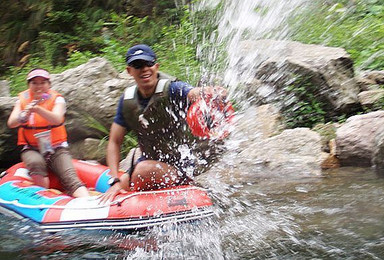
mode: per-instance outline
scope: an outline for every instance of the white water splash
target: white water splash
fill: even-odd
[[[307,0],[232,0],[220,1],[204,0],[194,7],[197,10],[216,8],[219,4],[224,4],[218,16],[211,19],[216,19],[217,29],[212,35],[208,35],[200,45],[198,49],[198,56],[203,56],[204,60],[209,64],[205,67],[212,67],[222,53],[217,48],[223,45],[227,56],[225,70],[222,77],[225,85],[229,86],[230,95],[234,96],[236,87],[243,82],[249,82],[253,80],[254,72],[263,60],[260,56],[266,54],[256,50],[248,49],[244,52],[242,45],[245,42],[267,39],[281,40],[289,38],[289,29],[287,20],[293,16],[295,11],[304,4]],[[206,69],[203,69],[204,75],[202,76],[209,79],[218,72]],[[201,46],[211,46],[207,51]]]
[[[209,22],[217,25],[217,29],[210,35],[206,35],[197,50],[197,56],[204,61],[203,76],[202,81],[208,85],[220,78],[221,83],[228,86],[230,99],[236,100],[237,105],[245,106],[251,102],[241,97],[244,97],[240,86],[254,81],[256,70],[268,56],[278,55],[276,49],[263,46],[262,50],[253,48],[252,42],[266,39],[279,40],[289,39],[290,30],[288,24],[288,19],[299,12],[298,11],[307,0],[227,0],[223,1],[207,0],[202,0],[195,7],[195,11],[200,11],[215,8],[221,5],[219,13],[216,17],[209,17]],[[252,248],[262,251],[271,246],[266,241],[282,235],[295,239],[299,229],[292,220],[291,212],[280,209],[273,209],[257,202],[263,199],[254,189],[254,183],[243,184],[248,179],[255,180],[253,169],[259,166],[257,161],[241,162],[245,164],[249,163],[248,172],[239,170],[238,164],[239,160],[237,151],[241,143],[250,143],[258,135],[256,128],[251,128],[254,124],[254,116],[242,118],[250,130],[248,133],[237,130],[226,143],[229,152],[225,154],[223,160],[206,175],[207,186],[211,188],[214,203],[217,207],[217,214],[220,218],[218,232],[214,235],[220,238],[221,254],[229,259],[235,259],[242,255],[249,254],[242,252],[244,248]],[[222,59],[222,55],[226,56],[224,70],[220,70],[218,64]],[[247,195],[257,193],[257,195],[248,199]],[[226,247],[233,248],[235,252],[229,252]],[[238,176],[250,175],[245,180]],[[245,48],[246,43],[251,43],[249,48]],[[214,230],[206,229],[209,234]]]

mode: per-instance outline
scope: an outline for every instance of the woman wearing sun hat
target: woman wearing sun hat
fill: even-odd
[[[51,89],[50,75],[47,70],[38,68],[30,71],[27,76],[28,89],[20,93],[8,121],[8,127],[13,128],[18,127],[18,145],[22,146],[21,155],[21,159],[29,170],[30,176],[37,185],[47,188],[49,187],[48,169],[55,173],[63,186],[69,194],[78,197],[88,196],[88,191],[81,181],[77,177],[68,148],[67,135],[64,123],[64,117],[66,110],[66,103],[64,98],[57,92]]]

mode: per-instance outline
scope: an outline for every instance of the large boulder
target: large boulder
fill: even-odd
[[[243,43],[239,48],[240,52],[239,56],[246,57],[252,52],[258,54],[254,57],[255,63],[254,79],[244,84],[247,86],[246,90],[252,98],[257,104],[270,103],[276,103],[281,110],[286,113],[291,110],[298,109],[299,102],[316,102],[329,118],[345,113],[351,113],[360,109],[360,105],[357,96],[359,92],[358,86],[354,77],[353,62],[345,50],[341,48],[326,47],[318,45],[312,45],[289,41],[261,40],[259,41],[248,41]],[[238,67],[247,70],[246,59],[239,60]]]
[[[0,97],[8,97],[10,96],[9,85],[8,81],[4,80],[0,80]]]
[[[267,104],[256,107],[249,107],[236,117],[235,130],[234,137],[240,140],[245,136],[247,136],[247,142],[251,143],[260,139],[265,139],[270,137],[281,133],[285,128],[282,118],[280,113],[276,107],[270,104]]]
[[[93,138],[87,138],[85,139],[71,144],[70,149],[71,154],[74,158],[82,160],[88,160],[95,161],[102,164],[106,164],[106,148],[107,142],[104,140],[97,139]]]
[[[254,162],[258,162],[264,170],[277,174],[293,175],[300,176],[316,175],[320,174],[320,165],[322,161],[321,152],[321,139],[319,134],[307,128],[286,129],[280,134],[260,141],[250,145],[239,154],[239,158],[243,158],[244,162],[252,160]]]
[[[321,173],[321,164],[324,159],[324,155],[321,151],[321,139],[319,134],[307,128],[297,128],[295,129],[284,130],[281,134],[266,138],[261,138],[248,142],[247,137],[243,135],[243,138],[239,140],[233,140],[237,135],[231,137],[227,142],[228,151],[222,157],[220,161],[205,174],[198,176],[197,180],[204,185],[213,180],[220,180],[226,184],[237,185],[240,183],[251,183],[261,178],[280,178],[278,177],[300,178],[304,176],[319,176]]]
[[[19,155],[19,151],[16,145],[17,141],[17,130],[8,128],[7,123],[8,118],[10,114],[17,99],[16,97],[0,97],[0,167],[4,165],[6,167],[11,165],[19,161],[20,159]]]
[[[100,126],[108,131],[116,111],[118,100],[126,87],[134,81],[121,77],[118,71],[104,58],[93,58],[88,62],[75,68],[67,70],[60,74],[52,75],[52,87],[63,95],[67,102],[66,125],[70,142],[74,142],[88,138],[99,138],[106,134],[96,130]]]
[[[383,127],[379,132],[375,140],[375,145],[373,151],[372,161],[372,165],[377,172],[378,173],[382,175],[384,175],[384,125]]]
[[[373,157],[373,152],[376,146],[378,137],[383,132],[384,120],[384,111],[375,111],[367,114],[352,116],[336,131],[336,155],[339,159],[342,166],[355,166],[366,167],[371,166]]]

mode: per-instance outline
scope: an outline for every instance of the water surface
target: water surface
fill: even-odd
[[[302,179],[266,178],[233,186],[222,184],[211,188],[211,196],[214,200],[216,216],[207,220],[181,225],[169,225],[135,233],[96,231],[69,231],[53,234],[44,233],[29,221],[16,219],[4,216],[0,217],[0,238],[2,242],[0,248],[0,259],[384,259],[384,178],[377,175],[369,168],[343,168],[326,172],[320,177],[309,177]]]

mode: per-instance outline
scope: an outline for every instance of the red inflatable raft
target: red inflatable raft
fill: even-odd
[[[213,215],[211,199],[204,189],[190,185],[180,186],[160,190],[137,192],[128,192],[117,195],[113,202],[105,204],[100,204],[100,199],[98,195],[85,198],[74,198],[60,192],[61,188],[56,178],[50,176],[51,189],[46,189],[33,184],[27,170],[21,162],[5,171],[0,181],[0,213],[21,218],[27,218],[37,223],[44,231],[53,232],[74,228],[81,229],[116,230],[133,230],[151,227],[169,222],[175,223],[205,218]],[[90,190],[103,193],[109,188],[108,181],[111,177],[106,166],[83,161],[73,160],[80,178]]]

